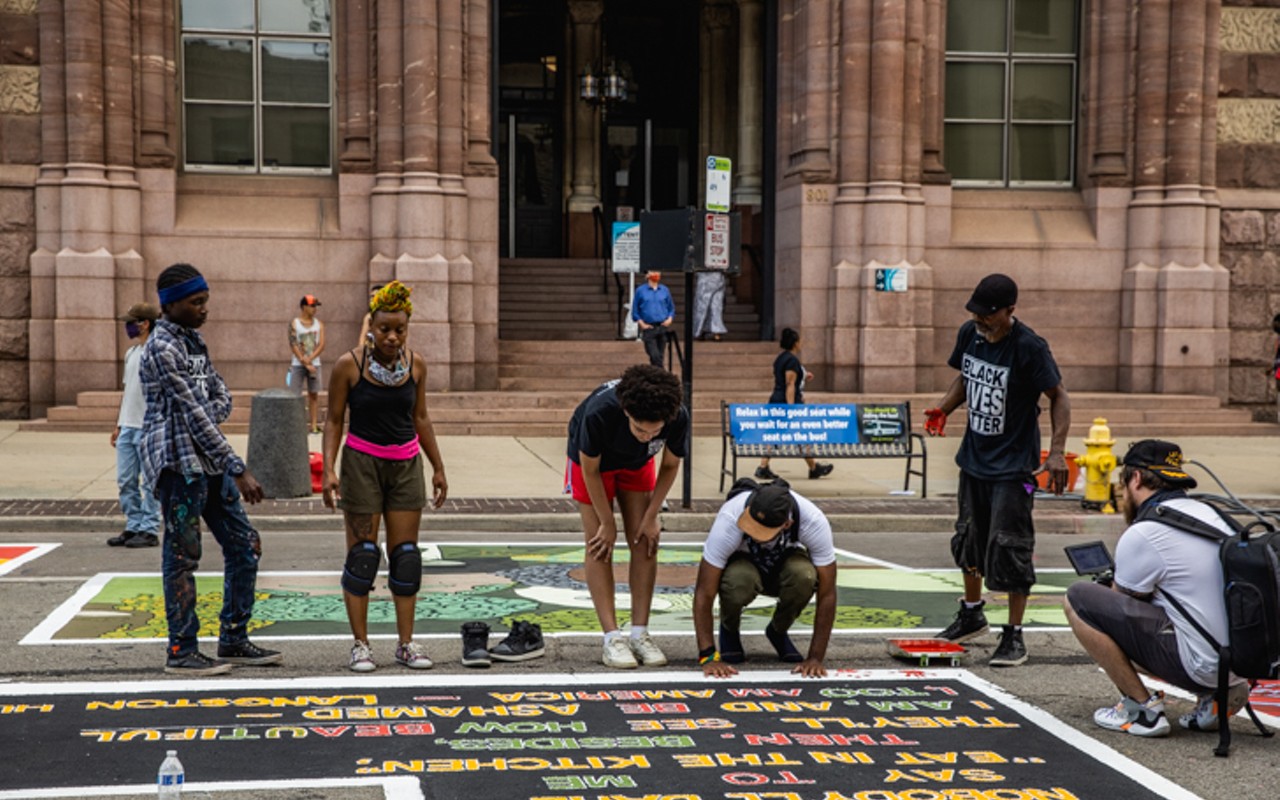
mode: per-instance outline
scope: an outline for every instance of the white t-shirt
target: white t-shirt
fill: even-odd
[[[739,494],[724,503],[716,516],[704,546],[703,559],[713,567],[723,569],[736,551],[749,552],[744,532],[736,525],[752,493],[748,491]],[[811,501],[792,491],[800,517],[800,529],[798,533],[798,543],[807,549],[810,560],[816,566],[825,566],[835,563],[835,554],[831,526],[825,515]],[[776,541],[780,543],[787,537],[780,537]]]
[[[1156,520],[1142,520],[1129,527],[1117,543],[1115,583],[1124,589],[1141,594],[1154,593],[1153,603],[1166,611],[1176,631],[1180,658],[1189,676],[1207,687],[1217,685],[1218,653],[1165,598],[1165,593],[1171,594],[1217,641],[1225,643],[1228,631],[1218,542],[1174,528]],[[1169,500],[1166,505],[1210,524],[1227,534],[1231,529],[1210,506],[1187,498]]]
[[[294,318],[292,322],[296,339],[305,355],[312,353],[318,348],[321,323],[319,319],[314,319],[310,326],[305,325],[300,319]],[[295,354],[291,359],[291,366],[303,366]],[[317,357],[312,359],[312,365],[320,366],[320,359]]]
[[[123,394],[117,422],[118,427],[141,428],[145,412],[145,400],[140,381],[140,373],[141,345],[134,345],[125,353],[123,376]]]

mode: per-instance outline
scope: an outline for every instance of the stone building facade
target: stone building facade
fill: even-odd
[[[272,5],[236,0],[210,7],[187,0],[0,0],[0,416],[33,415],[86,389],[113,388],[125,342],[115,320],[119,310],[150,295],[156,274],[175,260],[196,263],[215,287],[210,338],[226,378],[239,389],[279,384],[283,328],[302,293],[319,294],[333,341],[353,341],[368,285],[396,277],[416,286],[413,340],[431,361],[431,390],[497,388],[499,264],[535,238],[561,257],[589,254],[599,215],[635,205],[638,135],[674,167],[663,192],[696,204],[700,159],[713,152],[735,159],[735,201],[759,250],[759,298],[777,324],[802,328],[819,389],[886,393],[941,390],[953,375],[944,365],[971,286],[988,271],[1007,271],[1022,285],[1019,315],[1049,340],[1074,390],[1203,393],[1246,404],[1266,400],[1269,319],[1280,307],[1274,244],[1280,240],[1280,3],[1275,0],[1049,0],[1039,5],[1000,0],[710,0],[648,3],[648,18],[621,0],[306,0]],[[582,79],[616,67],[633,89],[630,105],[596,100]],[[1008,24],[1003,40],[985,41],[989,28],[966,25],[999,7]],[[886,268],[906,274],[906,292],[876,291],[876,274]],[[518,144],[545,155],[516,176]],[[252,65],[240,97],[236,61]],[[297,15],[269,21],[267,6]],[[695,78],[673,81],[673,64]]]

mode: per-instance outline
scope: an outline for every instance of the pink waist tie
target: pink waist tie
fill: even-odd
[[[346,445],[355,451],[386,460],[404,461],[413,459],[419,451],[419,440],[416,434],[411,441],[398,445],[381,445],[370,442],[352,434],[347,434]]]

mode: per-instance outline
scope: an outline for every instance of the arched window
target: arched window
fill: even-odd
[[[947,5],[944,162],[956,186],[1071,186],[1074,178],[1079,60],[1079,0],[949,0]]]
[[[181,28],[181,61],[184,161],[187,170],[312,174],[332,171],[333,106],[331,0],[180,0]]]

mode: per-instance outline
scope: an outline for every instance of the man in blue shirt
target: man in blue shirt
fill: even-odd
[[[661,272],[649,270],[646,274],[647,283],[637,288],[633,297],[631,315],[638,324],[640,335],[651,364],[659,367],[663,367],[663,347],[674,318],[675,309],[673,299],[669,289],[661,283]]]

